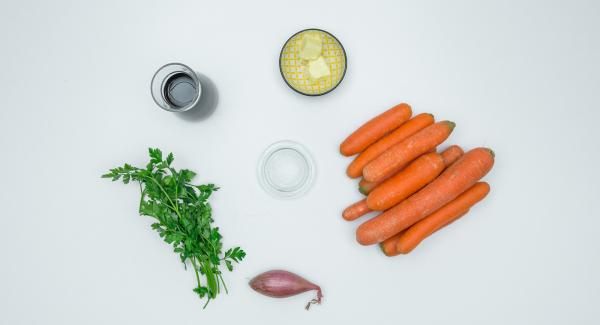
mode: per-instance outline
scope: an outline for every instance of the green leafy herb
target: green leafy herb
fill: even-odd
[[[207,298],[204,307],[221,292],[221,286],[227,292],[226,286],[219,267],[223,261],[229,271],[233,271],[233,264],[238,263],[246,256],[245,252],[239,247],[229,249],[223,254],[221,241],[222,237],[217,227],[212,227],[212,210],[207,201],[211,194],[218,189],[213,184],[201,185],[194,185],[190,183],[197,173],[190,170],[184,169],[178,171],[171,166],[174,159],[172,152],[164,160],[161,150],[149,148],[150,161],[145,168],[134,167],[128,164],[112,169],[101,178],[109,178],[113,181],[121,180],[125,185],[134,180],[140,184],[141,194],[139,213],[157,219],[151,227],[158,232],[161,238],[166,242],[173,245],[175,253],[179,254],[184,267],[188,261],[193,268],[196,276],[197,287],[192,290],[201,298]],[[200,281],[202,275],[205,281]]]

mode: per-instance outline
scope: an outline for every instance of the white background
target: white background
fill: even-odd
[[[245,2],[209,1],[1,1],[0,6],[0,186],[0,324],[323,324],[328,323],[361,324],[600,324],[600,242],[599,178],[600,153],[597,126],[600,116],[600,3],[595,1],[550,1],[370,2],[359,5],[345,1]],[[410,255],[387,259],[376,247],[362,247],[353,240],[357,223],[345,223],[339,215],[345,206],[361,197],[344,171],[350,160],[338,154],[338,143],[362,122],[401,101],[409,102],[416,112],[432,112],[438,118],[458,123],[449,141],[467,148],[486,145],[497,152],[496,166],[486,179],[493,187],[489,197],[461,220],[427,240]],[[194,277],[150,228],[150,219],[137,215],[139,189],[99,178],[107,169],[123,163],[144,164],[149,145],[176,153],[175,166],[197,170],[199,182],[214,182],[223,188],[211,198],[217,225],[221,226],[226,246],[241,245],[249,256],[234,272],[225,275],[231,294],[222,295],[205,310],[193,292]],[[348,74],[339,88],[324,97],[310,98],[293,93],[282,80],[276,65],[280,48],[290,35],[309,26],[327,29],[341,40],[348,54]],[[220,98],[215,112],[208,119],[191,121],[157,108],[151,98],[148,85],[155,69],[170,61],[184,62],[213,80]],[[302,142],[312,152],[318,167],[318,179],[309,194],[295,201],[278,201],[260,189],[254,172],[261,150],[281,138]],[[278,300],[258,295],[246,285],[251,277],[270,268],[287,268],[323,286],[325,302],[306,313],[302,306],[313,294]]]

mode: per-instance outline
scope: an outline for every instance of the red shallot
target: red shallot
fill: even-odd
[[[320,287],[301,277],[293,273],[282,270],[272,270],[259,274],[250,281],[249,284],[254,290],[264,295],[276,298],[283,298],[288,297],[312,290],[317,290],[317,297],[308,302],[305,308],[308,310],[312,304],[320,304],[323,296]]]

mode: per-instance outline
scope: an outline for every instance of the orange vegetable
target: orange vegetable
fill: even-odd
[[[395,256],[401,254],[397,249],[397,244],[402,235],[406,233],[408,229],[396,235],[387,239],[381,243],[380,242],[380,247],[386,256]],[[469,212],[468,210],[462,212],[457,216],[455,220],[461,217]],[[453,222],[450,222],[441,226],[440,229],[448,225]],[[422,221],[427,219],[427,218],[423,219]],[[412,227],[408,228],[411,229]]]
[[[354,220],[372,211],[368,208],[366,201],[366,198],[362,200],[357,202],[353,204],[344,210],[342,215],[345,220],[350,221]]]
[[[416,133],[422,129],[434,123],[434,119],[433,115],[426,113],[417,115],[402,125],[392,132],[371,145],[354,159],[347,169],[347,175],[352,178],[361,177],[364,166],[383,153],[392,146],[402,141]]]
[[[379,243],[402,231],[440,208],[468,189],[491,170],[494,162],[494,153],[488,148],[477,148],[468,152],[443,172],[439,177],[422,189],[397,205],[376,217],[367,221],[358,227],[356,234],[357,241],[361,244],[366,245]]]
[[[400,237],[404,232],[404,231],[401,232],[385,240],[379,244],[381,249],[386,256],[395,256],[401,254],[397,252],[396,246],[397,242]]]
[[[368,196],[367,200],[367,204],[370,209],[382,211],[392,207],[416,192],[432,181],[444,170],[445,166],[444,161],[441,154],[435,153],[429,153],[418,158],[401,171],[375,188]]]
[[[413,250],[420,242],[436,231],[459,218],[474,205],[486,197],[490,190],[489,184],[485,182],[478,182],[469,189],[455,199],[438,210],[429,216],[416,223],[401,234],[396,244],[397,253],[406,254]]]
[[[434,148],[448,138],[455,126],[455,123],[447,121],[442,121],[429,126],[423,129],[410,137],[388,149],[388,150],[366,165],[363,170],[363,177],[370,182],[378,182],[392,175],[400,170],[413,160],[421,155]]]
[[[411,118],[412,112],[411,107],[407,104],[403,103],[398,105],[397,105],[367,122],[345,139],[340,146],[340,152],[346,156],[351,156],[364,150],[370,145],[375,142],[388,133],[397,128]]]
[[[366,181],[363,177],[359,183],[359,192],[363,194],[364,195],[369,195],[371,191],[375,189],[376,187],[382,183],[383,182],[370,182]]]
[[[443,151],[441,154],[444,161],[445,166],[447,167],[454,163],[457,160],[464,154],[464,152],[462,148],[456,145],[452,145]]]
[[[424,155],[412,162],[404,169],[389,179],[385,180],[381,184],[377,183],[370,183],[362,180],[359,186],[361,193],[369,195],[368,202],[370,209],[375,210],[385,210],[395,205],[421,188],[430,182],[446,168],[453,163],[465,153],[458,145],[452,145],[442,152],[440,157],[443,161],[443,165],[440,170],[439,164],[433,164],[427,165],[427,162],[421,158],[430,154]],[[436,158],[433,162],[440,162]],[[429,151],[435,153],[435,149]]]
[[[372,191],[378,186],[390,178],[385,178],[385,179],[379,182],[370,182],[366,181],[363,177],[359,183],[359,192],[363,194],[364,195],[369,195],[371,191]],[[426,153],[434,153],[436,152],[436,148],[434,148],[430,150]],[[391,175],[392,178],[395,175]]]

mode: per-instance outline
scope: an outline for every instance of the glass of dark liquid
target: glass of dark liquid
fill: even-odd
[[[195,72],[189,67],[180,63],[170,63],[163,66],[154,74],[151,84],[151,90],[152,96],[157,105],[166,110],[172,112],[183,112],[191,110],[198,105],[202,92],[201,84]]]

